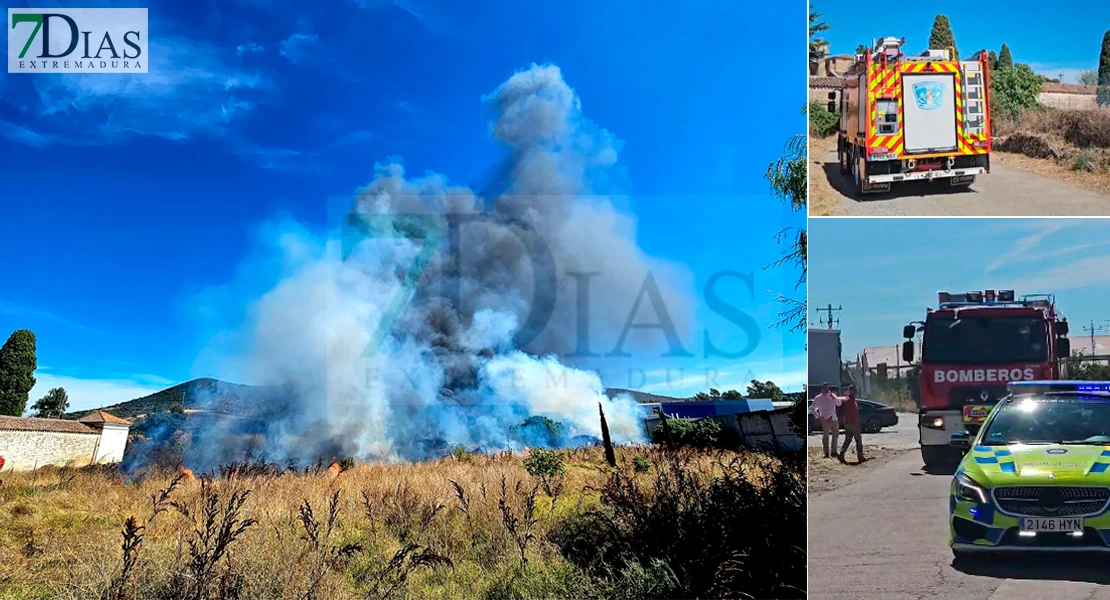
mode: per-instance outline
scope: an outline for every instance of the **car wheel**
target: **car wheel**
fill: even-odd
[[[953,548],[952,551],[954,563],[963,564],[972,563],[975,559],[975,554],[967,551]]]
[[[877,433],[881,431],[882,427],[881,423],[877,417],[873,416],[868,418],[865,422],[863,427],[863,431],[867,433]]]

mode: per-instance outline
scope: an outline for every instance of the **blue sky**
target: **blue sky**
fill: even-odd
[[[805,223],[771,197],[763,174],[791,135],[803,130],[804,80],[789,64],[802,64],[804,7],[743,6],[713,2],[684,3],[681,10],[632,1],[603,3],[427,2],[416,0],[334,0],[315,2],[239,0],[232,2],[148,3],[151,57],[148,75],[0,75],[0,254],[18,259],[0,261],[0,334],[28,327],[39,335],[39,384],[32,396],[63,384],[77,408],[126,400],[195,376],[222,374],[198,369],[197,356],[214,331],[197,320],[195,298],[215,291],[234,296],[236,277],[267,223],[284,218],[322,229],[329,197],[350,194],[372,179],[374,164],[399,155],[410,174],[436,171],[458,185],[480,185],[505,153],[489,135],[490,110],[481,100],[515,71],[552,62],[579,96],[585,116],[620,139],[621,188],[638,220],[638,242],[651,255],[689,265],[699,285],[723,268],[756,272],[755,292],[722,285],[721,293],[766,326],[776,310],[769,290],[791,290],[794,273],[761,270],[782,251],[772,240],[778,228]],[[804,337],[765,328],[757,351],[741,362],[695,361],[668,386],[657,378],[639,387],[684,394],[704,388],[705,368],[715,369],[721,387],[741,386],[753,375],[800,386],[805,368]],[[682,332],[698,352],[702,327],[715,331],[715,344],[733,348],[742,334],[698,301],[698,331]],[[761,57],[760,88],[781,90],[783,100],[754,111],[750,102],[753,57]],[[798,52],[766,52],[797,38]],[[614,377],[610,385],[628,386],[628,378]],[[80,6],[137,6],[82,2]]]
[[[901,327],[924,316],[926,308],[937,304],[936,292],[993,289],[1014,289],[1016,294],[1055,293],[1057,306],[1072,324],[1072,335],[1080,335],[1091,319],[1104,328],[1110,318],[1106,300],[1110,292],[1110,246],[1102,220],[1030,219],[813,219],[810,234],[810,306],[843,305],[839,314],[844,357],[854,356],[865,347],[892,346],[901,342]]]
[[[1001,4],[900,2],[877,5],[862,3],[839,3],[817,0],[811,5],[833,29],[821,34],[830,43],[832,54],[852,54],[859,44],[869,45],[872,39],[885,36],[905,37],[907,50],[915,54],[926,48],[935,17],[940,14],[948,15],[961,56],[968,56],[983,49],[999,51],[1003,42],[1009,46],[1015,63],[1027,63],[1040,73],[1055,78],[1063,73],[1065,83],[1075,83],[1078,72],[1097,68],[1103,35],[1110,27],[1110,4],[1102,0],[1074,0],[1053,4],[1032,0],[1015,0]]]

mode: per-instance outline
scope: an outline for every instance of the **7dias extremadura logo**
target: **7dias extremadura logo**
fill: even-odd
[[[69,9],[9,8],[8,13],[8,73],[148,73],[148,29],[147,8],[105,9],[91,8]]]

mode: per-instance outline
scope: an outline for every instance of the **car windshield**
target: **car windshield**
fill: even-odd
[[[1015,443],[1036,444],[1110,444],[1110,397],[1100,396],[1048,395],[1021,398],[1002,403],[983,431],[979,442],[984,445],[1003,445]]]
[[[923,360],[932,363],[967,364],[999,364],[1021,362],[1039,362],[1045,360],[1047,355],[1045,325],[1043,321],[1026,317],[982,317],[948,318],[938,317],[927,320],[923,342]]]

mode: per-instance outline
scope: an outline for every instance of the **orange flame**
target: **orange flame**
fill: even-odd
[[[183,465],[178,468],[185,481],[194,481],[195,477],[194,473],[190,470],[186,468]]]
[[[523,447],[521,454],[522,458],[526,458],[530,456],[531,453],[528,447]]]
[[[334,457],[332,462],[328,469],[329,475],[333,478],[337,477],[341,472],[341,468],[339,463]]]

